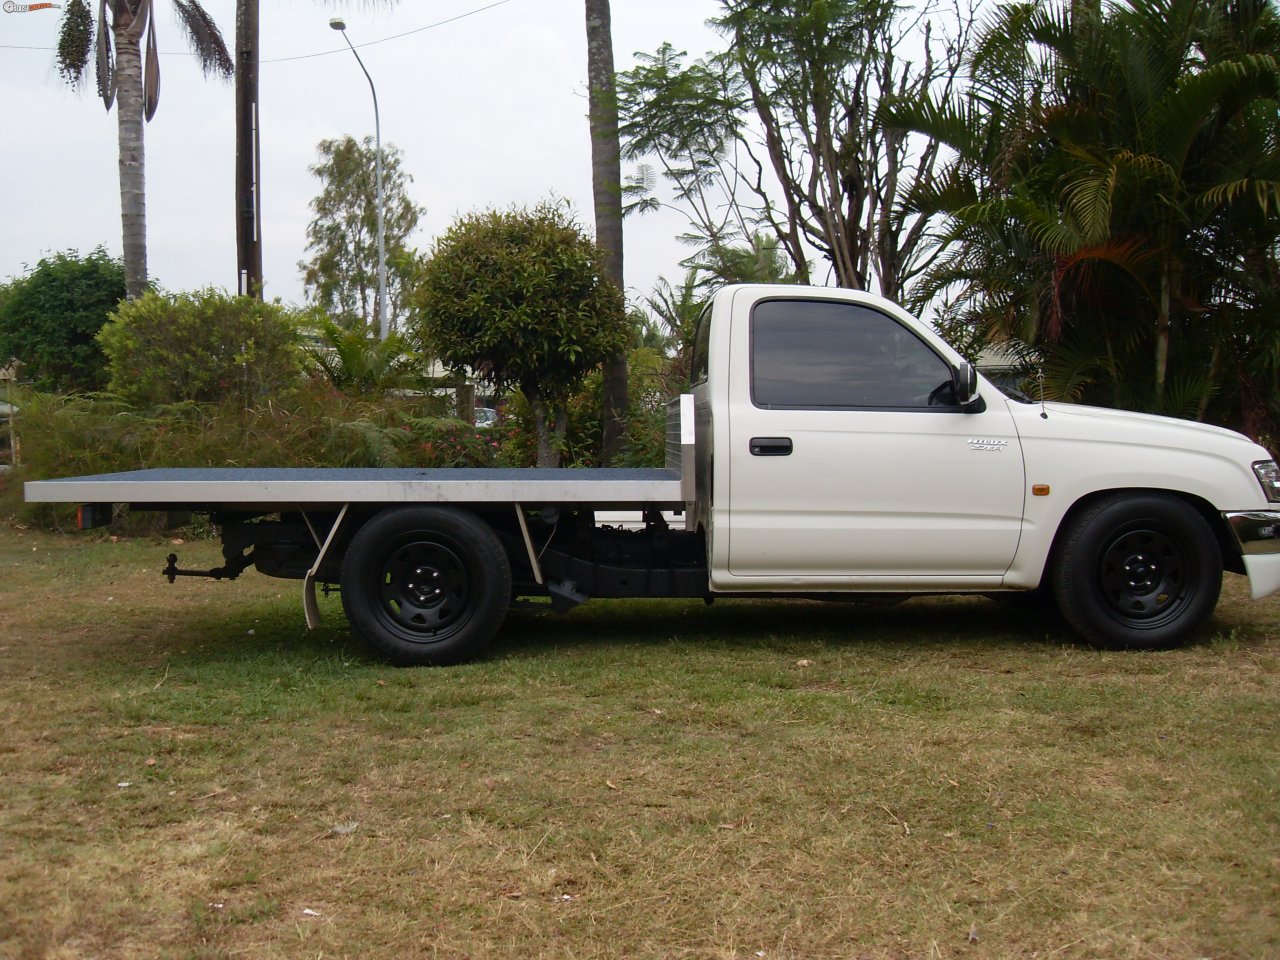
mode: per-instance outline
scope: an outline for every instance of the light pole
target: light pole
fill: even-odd
[[[383,168],[381,148],[380,127],[380,119],[376,89],[369,73],[354,46],[346,35],[346,24],[342,18],[332,18],[329,22],[332,29],[341,33],[369,82],[373,99],[375,119],[375,133],[376,155],[375,159],[378,248],[378,283],[379,323],[380,339],[385,340],[389,334],[385,242]]]

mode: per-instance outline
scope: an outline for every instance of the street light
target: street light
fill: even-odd
[[[369,73],[354,46],[346,35],[346,24],[342,18],[332,18],[329,22],[331,28],[341,33],[369,82],[373,98],[375,125],[376,157],[375,156],[378,250],[379,328],[381,340],[385,340],[389,333],[387,306],[387,281],[385,247],[383,169],[381,148],[380,121],[376,89]]]

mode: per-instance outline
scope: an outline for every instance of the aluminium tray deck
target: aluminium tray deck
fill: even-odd
[[[28,502],[119,503],[170,508],[279,510],[294,507],[314,508],[347,504],[442,503],[588,503],[617,506],[632,505],[680,506],[684,501],[680,472],[661,468],[458,468],[436,469],[398,468],[226,468],[155,469],[28,482],[24,490]]]

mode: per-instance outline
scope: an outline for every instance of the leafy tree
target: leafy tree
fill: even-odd
[[[538,466],[556,466],[560,460],[555,435],[563,436],[566,400],[589,372],[626,343],[627,332],[621,292],[607,277],[597,248],[560,206],[545,203],[532,210],[489,211],[461,218],[437,243],[418,280],[410,321],[417,335],[454,371],[469,369],[499,390],[518,386],[530,405],[538,439]]]
[[[625,288],[624,271],[622,186],[619,129],[609,0],[585,0],[586,27],[588,47],[589,111],[596,238],[604,254],[604,262],[609,278],[620,290]],[[625,438],[625,427],[628,404],[628,376],[626,354],[620,351],[606,360],[603,371],[603,464],[608,465],[621,453]]]
[[[299,320],[282,305],[207,289],[196,293],[168,294],[147,293],[142,297],[122,304],[97,336],[110,365],[110,391],[138,408],[185,401],[208,403],[229,401],[243,408],[290,391],[300,383],[301,364]]]
[[[96,26],[87,0],[68,0],[61,26],[57,51],[57,67],[66,81],[77,85],[84,80],[93,53],[98,90],[108,111],[118,99],[119,163],[123,249],[127,296],[132,299],[141,295],[148,284],[145,209],[145,169],[143,123],[153,118],[158,105],[160,80],[153,0],[99,0]],[[173,7],[206,76],[213,73],[227,79],[233,72],[232,61],[217,26],[197,0],[173,0]],[[145,65],[142,47],[144,33],[146,37]]]
[[[957,9],[952,36],[935,38],[930,25],[891,0],[722,0],[723,15],[713,21],[728,40],[726,52],[685,67],[683,54],[665,44],[618,79],[625,153],[631,160],[655,159],[691,224],[687,240],[699,248],[701,259],[722,260],[724,249],[751,243],[759,231],[774,237],[798,280],[809,282],[813,251],[826,260],[838,285],[867,289],[874,279],[885,296],[897,298],[920,270],[930,218],[919,214],[903,215],[901,199],[914,183],[930,183],[940,169],[939,143],[878,124],[875,111],[882,98],[954,89],[973,20],[972,11]],[[635,210],[650,209],[658,203],[654,170],[643,166],[627,186]],[[903,61],[895,52],[905,34],[922,32],[924,53],[918,62]]]
[[[946,296],[949,314],[992,340],[1021,340],[1041,354],[1051,391],[1076,398],[1239,425],[1257,437],[1275,436],[1280,417],[1280,330],[1274,322],[1280,227],[1280,24],[1273,4],[1251,0],[1134,0],[1110,6],[1032,2],[1005,7],[981,37],[972,62],[973,86],[963,97],[900,104],[887,116],[946,140],[957,155],[947,177],[912,200],[918,209],[947,212],[947,249],[920,292]]]
[[[106,383],[106,359],[94,337],[125,295],[124,266],[99,247],[83,258],[72,250],[41,259],[33,271],[7,285],[0,297],[0,364],[13,357],[25,363],[24,375],[42,388],[60,391],[93,391]]]
[[[344,325],[369,324],[380,315],[378,297],[377,197],[375,177],[376,149],[368,136],[360,143],[349,137],[319,143],[320,161],[309,169],[322,183],[321,193],[310,204],[315,215],[307,229],[307,250],[313,255],[309,261],[300,264],[308,297]],[[414,275],[417,257],[407,244],[424,210],[409,199],[407,191],[412,178],[401,170],[400,152],[392,145],[383,146],[385,240],[387,255],[388,312],[393,330],[404,310],[404,299]]]

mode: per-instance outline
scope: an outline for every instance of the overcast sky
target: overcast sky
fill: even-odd
[[[328,19],[341,14],[378,88],[383,139],[401,149],[413,199],[428,209],[414,242],[424,251],[457,215],[492,206],[532,205],[551,196],[568,198],[588,231],[592,220],[583,0],[403,0],[393,9],[370,10],[367,5],[311,0],[261,0],[260,57],[264,269],[267,296],[301,303],[303,292],[297,262],[305,257],[305,229],[319,182],[307,171],[323,138],[373,135],[373,108],[367,81]],[[0,154],[0,282],[18,274],[50,252],[104,246],[115,257],[121,250],[115,112],[105,113],[93,87],[70,91],[56,72],[51,48],[55,45],[61,11],[0,12],[0,105],[4,131]],[[187,48],[169,0],[156,0],[162,82],[159,110],[146,130],[149,272],[165,289],[184,290],[210,285],[235,290],[233,85],[203,78]],[[720,44],[705,22],[720,8],[716,0],[612,0],[615,61],[619,70],[632,66],[634,51],[653,51],[665,40],[697,57]],[[674,241],[684,219],[670,214],[626,221],[626,279],[631,297],[648,294],[658,276],[679,280],[678,261],[688,252]],[[233,51],[235,0],[202,0]]]

